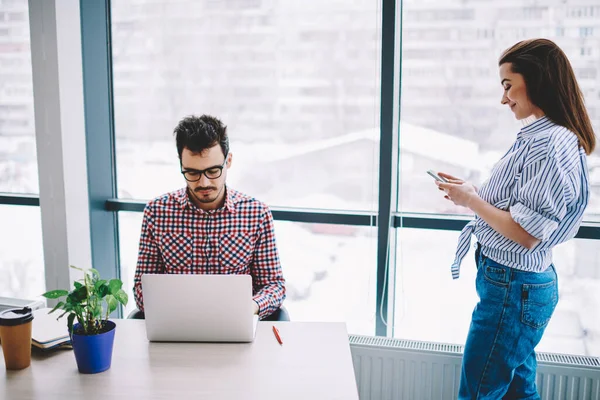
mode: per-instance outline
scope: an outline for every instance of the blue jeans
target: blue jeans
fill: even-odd
[[[477,274],[476,283],[476,290],[480,300],[474,309],[464,351],[459,392],[459,399],[540,399],[536,387],[536,370],[537,364],[534,349],[539,342],[558,302],[558,288],[556,271],[552,265],[541,273],[525,272],[499,264],[483,255],[478,244],[476,255]]]

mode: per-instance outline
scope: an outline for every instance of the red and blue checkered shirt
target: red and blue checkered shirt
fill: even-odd
[[[143,311],[143,300],[141,276],[146,273],[193,274],[251,274],[253,283],[253,299],[259,306],[259,318],[265,318],[279,308],[285,298],[285,285],[275,240],[273,217],[267,206],[253,198],[227,187],[225,205],[219,209],[206,211],[199,209],[190,201],[186,188],[165,194],[149,202],[145,207],[134,284],[134,297],[138,308]]]

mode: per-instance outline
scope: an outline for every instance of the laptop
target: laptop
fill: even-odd
[[[142,279],[145,318],[147,337],[149,341],[186,342],[253,342],[259,317],[253,314],[252,297],[252,279],[250,275],[238,275],[228,274],[224,275],[186,274],[143,274]]]

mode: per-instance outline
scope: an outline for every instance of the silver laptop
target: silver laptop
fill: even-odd
[[[252,279],[250,275],[157,274],[143,274],[142,283],[147,339],[152,341],[191,342],[250,342],[254,340],[258,316],[253,315],[252,298]]]

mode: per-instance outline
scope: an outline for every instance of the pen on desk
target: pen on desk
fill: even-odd
[[[279,333],[278,329],[274,326],[273,327],[273,331],[276,338],[280,345],[283,345],[283,343],[279,334]]]

